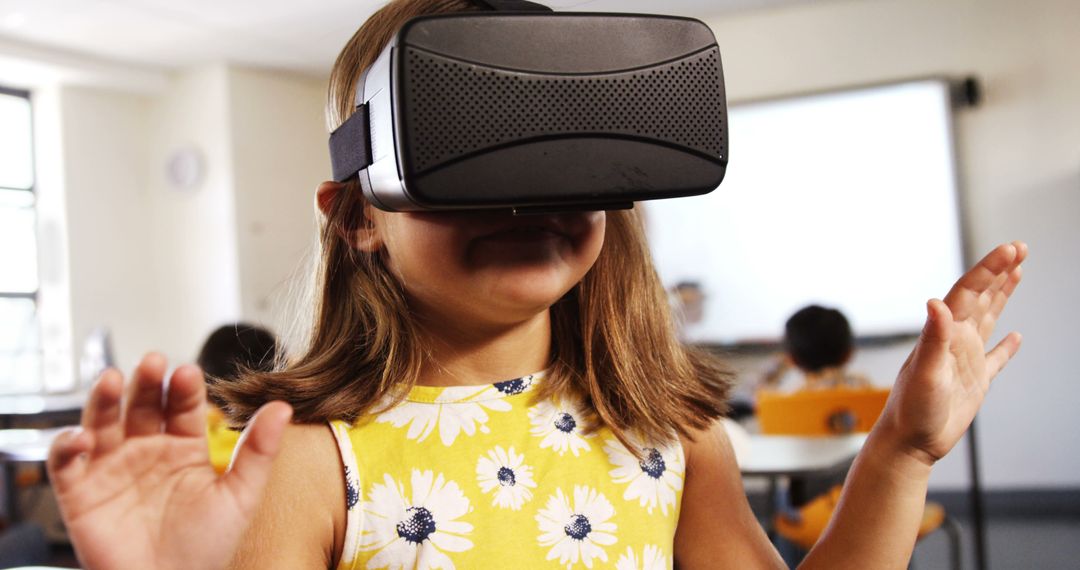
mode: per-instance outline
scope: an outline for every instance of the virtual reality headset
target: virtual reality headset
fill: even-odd
[[[365,197],[376,207],[387,211],[509,209],[517,213],[628,208],[636,201],[710,193],[723,179],[728,158],[726,103],[720,54],[713,32],[701,21],[681,17],[600,13],[557,13],[532,2],[479,1],[494,10],[423,16],[409,20],[357,83],[355,113],[329,136],[333,178],[341,183],[357,176]]]

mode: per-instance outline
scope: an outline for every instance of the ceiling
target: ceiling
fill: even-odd
[[[287,70],[319,76],[326,75],[341,47],[357,28],[384,0],[0,0],[0,45],[14,43],[144,66],[171,68],[223,61],[232,63]],[[707,18],[733,12],[816,1],[804,0],[551,0],[545,3],[559,10],[661,13]]]

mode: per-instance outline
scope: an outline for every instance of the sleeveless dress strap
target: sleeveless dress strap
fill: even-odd
[[[329,424],[336,441],[341,458],[346,482],[346,526],[341,556],[337,570],[355,570],[360,535],[362,509],[358,508],[361,487],[358,477],[359,472],[356,461],[356,456],[349,433],[350,426],[346,423],[341,421],[331,421]]]

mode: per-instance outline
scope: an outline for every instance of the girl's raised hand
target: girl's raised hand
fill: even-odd
[[[1021,279],[1021,264],[1027,256],[1027,246],[1020,241],[998,246],[958,280],[943,300],[932,299],[927,306],[927,322],[914,350],[903,366],[882,417],[881,427],[895,437],[894,441],[921,461],[931,465],[950,451],[970,425],[981,405],[993,379],[1019,349],[1021,337],[1016,331],[1009,334],[987,353],[986,346],[1002,311]]]
[[[162,355],[147,354],[139,364],[123,398],[124,380],[117,370],[107,370],[94,387],[82,416],[81,428],[60,434],[51,449],[47,467],[66,526],[83,568],[90,570],[110,569],[223,568],[229,564],[254,513],[269,475],[284,429],[292,414],[290,406],[276,401],[261,408],[242,438],[232,468],[219,478],[209,462],[206,434],[207,407],[203,375],[196,366],[182,366],[172,375],[164,405],[162,395],[166,363]]]

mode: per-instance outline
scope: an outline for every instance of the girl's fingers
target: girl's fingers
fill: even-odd
[[[993,286],[995,282],[1000,275],[1013,269],[1020,252],[1017,246],[1011,243],[1000,245],[988,254],[978,263],[961,277],[946,296],[944,300],[951,309],[956,320],[964,320],[970,317],[978,308],[979,296]]]
[[[1022,279],[1022,266],[1018,266],[1011,271],[1001,288],[995,294],[991,302],[989,310],[989,314],[995,319],[1000,315],[1012,294],[1019,284]]]
[[[85,455],[90,453],[93,449],[94,443],[92,433],[80,427],[65,430],[58,435],[50,447],[46,464],[50,480],[54,483],[61,492],[75,484],[81,479],[86,469]]]
[[[1017,257],[1015,262],[1016,266],[1021,264],[1026,260],[1028,253],[1028,247],[1026,243],[1021,241],[1015,241],[1011,243],[1017,250]]]
[[[206,394],[204,377],[198,366],[186,365],[177,369],[170,380],[165,415],[165,431],[170,434],[189,437],[196,437],[205,438],[207,427],[206,419],[207,411]]]
[[[96,457],[108,453],[117,447],[123,442],[124,434],[121,418],[121,400],[123,388],[123,379],[118,370],[108,368],[101,376],[91,391],[88,401],[82,415],[81,424],[85,430],[92,433],[95,444],[91,454]]]
[[[231,466],[223,478],[223,483],[227,486],[243,509],[248,513],[253,513],[263,490],[269,478],[271,465],[279,450],[283,433],[292,416],[292,408],[284,402],[276,401],[264,405],[255,415],[241,437]]]
[[[942,300],[932,299],[927,304],[927,320],[912,358],[921,369],[930,370],[937,369],[945,364],[949,358],[953,316],[949,308]]]
[[[1022,341],[1022,336],[1016,332],[1012,332],[996,345],[986,356],[986,367],[988,382],[992,380],[1005,366],[1018,351]]]
[[[163,419],[162,400],[162,390],[166,366],[165,358],[161,354],[149,353],[144,357],[135,371],[128,390],[128,396],[124,404],[124,429],[126,438],[156,434],[160,432]]]

